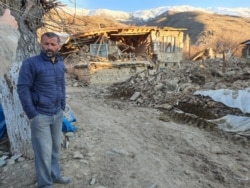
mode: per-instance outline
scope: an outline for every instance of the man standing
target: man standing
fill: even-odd
[[[42,35],[40,44],[41,50],[40,54],[29,58],[23,61],[19,74],[17,90],[23,109],[27,116],[31,121],[31,139],[34,152],[37,181],[37,187],[52,188],[54,183],[67,184],[71,182],[71,179],[60,175],[59,156],[61,145],[61,139],[62,125],[63,111],[65,108],[65,79],[64,75],[65,69],[62,58],[58,54],[60,47],[60,40],[59,36],[52,32],[47,32]]]

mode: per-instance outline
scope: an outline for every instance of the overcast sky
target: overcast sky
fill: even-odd
[[[86,9],[107,9],[121,11],[132,12],[138,10],[142,10],[161,7],[164,6],[174,6],[187,5],[192,6],[198,8],[212,8],[216,7],[231,8],[237,8],[241,7],[246,8],[250,8],[250,0],[167,0],[114,0],[59,0],[63,3],[66,4],[71,7],[74,7]]]

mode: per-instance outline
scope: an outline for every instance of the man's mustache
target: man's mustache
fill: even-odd
[[[49,53],[55,53],[55,52],[51,50],[47,50],[44,52]]]

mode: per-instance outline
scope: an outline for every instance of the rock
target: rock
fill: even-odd
[[[140,92],[135,92],[130,99],[132,101],[134,101],[139,98],[140,94]]]
[[[19,162],[22,162],[26,160],[24,159],[26,158],[20,157],[16,160]]]
[[[83,157],[83,156],[79,151],[75,151],[77,152],[74,152],[73,157],[75,159],[82,159]]]
[[[15,160],[11,159],[7,159],[6,162],[7,165],[14,165],[15,164]]]
[[[92,179],[91,177],[90,183],[88,184],[93,185],[96,183],[96,179],[93,177]]]
[[[211,153],[218,154],[223,154],[223,153],[222,149],[217,146],[211,146]]]
[[[22,154],[16,154],[12,156],[11,159],[15,161],[16,160],[22,156]]]
[[[3,155],[0,159],[0,160],[4,160],[8,158],[8,156],[7,155]]]
[[[5,160],[4,160],[0,158],[0,167],[1,167],[5,165],[6,165],[6,164]]]
[[[72,132],[69,132],[65,133],[66,138],[69,140],[69,141],[74,139],[75,138],[75,134]]]
[[[157,184],[153,184],[148,187],[150,188],[158,188]]]

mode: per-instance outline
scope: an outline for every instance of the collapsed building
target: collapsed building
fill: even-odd
[[[122,81],[141,71],[148,69],[152,71],[157,71],[168,66],[169,63],[173,63],[177,64],[181,62],[183,57],[183,48],[184,28],[176,28],[168,27],[160,28],[156,27],[128,26],[130,27],[116,28],[100,28],[97,30],[87,31],[70,36],[62,47],[60,51],[65,60],[66,69],[69,74],[75,75],[77,79],[86,82],[87,84],[100,83],[113,83]]]
[[[244,45],[243,49],[242,50],[242,57],[248,59],[249,61],[250,57],[250,40],[247,40],[243,42],[240,44]]]

